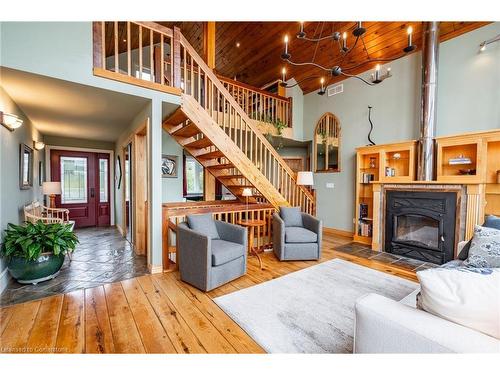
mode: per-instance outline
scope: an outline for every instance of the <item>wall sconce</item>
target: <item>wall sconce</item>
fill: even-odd
[[[38,150],[42,150],[45,146],[44,142],[38,141],[33,141],[33,145],[34,149]]]
[[[5,113],[1,111],[0,112],[0,123],[9,130],[13,131],[23,125],[23,120],[18,117],[18,116],[11,114]]]

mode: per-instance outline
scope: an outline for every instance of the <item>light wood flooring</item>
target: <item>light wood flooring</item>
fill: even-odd
[[[264,353],[261,348],[213,302],[212,298],[255,285],[316,264],[311,261],[279,262],[272,253],[265,253],[263,257],[264,269],[260,270],[256,257],[249,257],[247,275],[208,293],[204,293],[180,281],[178,272],[143,276],[88,289],[82,289],[0,309],[0,353]],[[414,271],[393,265],[334,250],[334,248],[350,242],[347,238],[325,235],[321,262],[336,258],[346,259],[365,266],[412,280],[417,280]]]

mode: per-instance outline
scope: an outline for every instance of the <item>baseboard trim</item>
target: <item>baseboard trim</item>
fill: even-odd
[[[148,269],[151,274],[163,273],[163,269],[162,265],[154,265],[148,264]]]
[[[334,228],[324,227],[323,230],[324,233],[334,235],[345,237],[352,239],[353,239],[355,233],[348,231]]]
[[[10,279],[10,275],[7,268],[5,268],[0,274],[0,294],[4,291],[7,286]]]

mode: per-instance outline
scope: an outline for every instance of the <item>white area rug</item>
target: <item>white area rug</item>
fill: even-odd
[[[399,301],[418,287],[416,283],[342,260],[336,259],[242,290],[215,299],[216,303],[260,345],[269,353],[352,353],[354,325],[354,304],[358,298],[368,293],[376,293]]]

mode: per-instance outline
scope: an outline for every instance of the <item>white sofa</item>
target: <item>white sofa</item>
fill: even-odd
[[[416,308],[416,298],[419,288],[399,302],[376,294],[369,294],[358,299],[355,306],[355,312],[354,353],[500,353],[500,340],[493,337],[449,321]],[[465,244],[461,243],[461,247]]]

